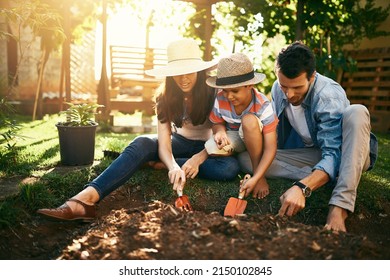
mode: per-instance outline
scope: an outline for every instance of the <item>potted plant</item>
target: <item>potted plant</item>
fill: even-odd
[[[70,165],[74,166],[91,164],[94,159],[96,129],[98,125],[94,118],[97,108],[103,107],[103,105],[93,104],[80,104],[66,103],[70,107],[66,110],[59,113],[66,116],[66,121],[57,123],[56,125],[59,135],[60,151],[61,163],[64,165]]]

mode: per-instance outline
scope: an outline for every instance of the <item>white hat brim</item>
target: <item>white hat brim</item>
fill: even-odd
[[[210,68],[214,66],[218,63],[218,60],[209,61],[197,60],[182,60],[178,61],[169,62],[168,65],[158,68],[147,70],[145,72],[147,75],[159,77],[165,77],[183,75],[198,72]]]
[[[261,73],[255,73],[257,72],[254,73],[255,77],[250,80],[239,83],[226,85],[216,85],[217,76],[211,77],[209,77],[206,81],[207,85],[211,86],[210,87],[223,89],[226,88],[235,88],[248,85],[253,85],[257,84],[261,82],[266,78],[265,74]]]

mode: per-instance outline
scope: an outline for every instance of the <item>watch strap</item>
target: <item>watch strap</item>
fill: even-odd
[[[303,194],[306,198],[311,196],[312,190],[307,186],[301,182],[299,181],[295,181],[297,182],[294,182],[292,186],[296,185],[297,186],[301,188]]]
[[[292,186],[296,185],[300,187],[302,189],[308,188],[307,187],[307,186],[301,182],[299,181],[297,181],[293,183]]]

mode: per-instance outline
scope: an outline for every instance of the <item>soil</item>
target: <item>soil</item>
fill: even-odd
[[[303,224],[290,219],[278,217],[270,214],[254,214],[242,215],[235,218],[228,218],[216,212],[207,213],[203,211],[186,212],[175,208],[173,202],[151,201],[145,202],[140,191],[135,190],[129,195],[129,191],[120,188],[98,204],[98,218],[90,223],[49,221],[39,216],[32,217],[31,221],[0,231],[0,259],[16,260],[81,259],[103,259],[172,260],[176,259],[193,260],[266,259],[272,260],[289,259],[321,260],[330,259],[350,259],[354,260],[365,259],[390,259],[390,238],[388,234],[390,224],[387,216],[371,217],[363,214],[351,216],[348,220],[349,233],[334,233],[324,230],[322,226]]]

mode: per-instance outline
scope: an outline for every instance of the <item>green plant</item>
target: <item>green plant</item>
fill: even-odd
[[[25,218],[26,212],[24,211],[19,207],[17,205],[14,198],[10,198],[8,199],[0,202],[0,229],[8,227],[11,228],[15,225],[14,221],[19,220],[17,221],[21,221]]]
[[[65,111],[61,111],[60,114],[65,114],[66,116],[66,120],[65,122],[61,122],[57,123],[60,125],[67,126],[92,126],[97,124],[95,120],[94,121],[94,116],[98,113],[95,111],[99,108],[104,107],[103,105],[95,104],[85,104],[87,103],[79,104],[75,104],[66,102],[70,107],[66,110]]]
[[[0,166],[3,167],[10,164],[10,163],[15,161],[17,153],[16,141],[18,137],[17,132],[20,128],[16,121],[12,119],[12,115],[14,111],[13,107],[4,99],[0,99]]]

